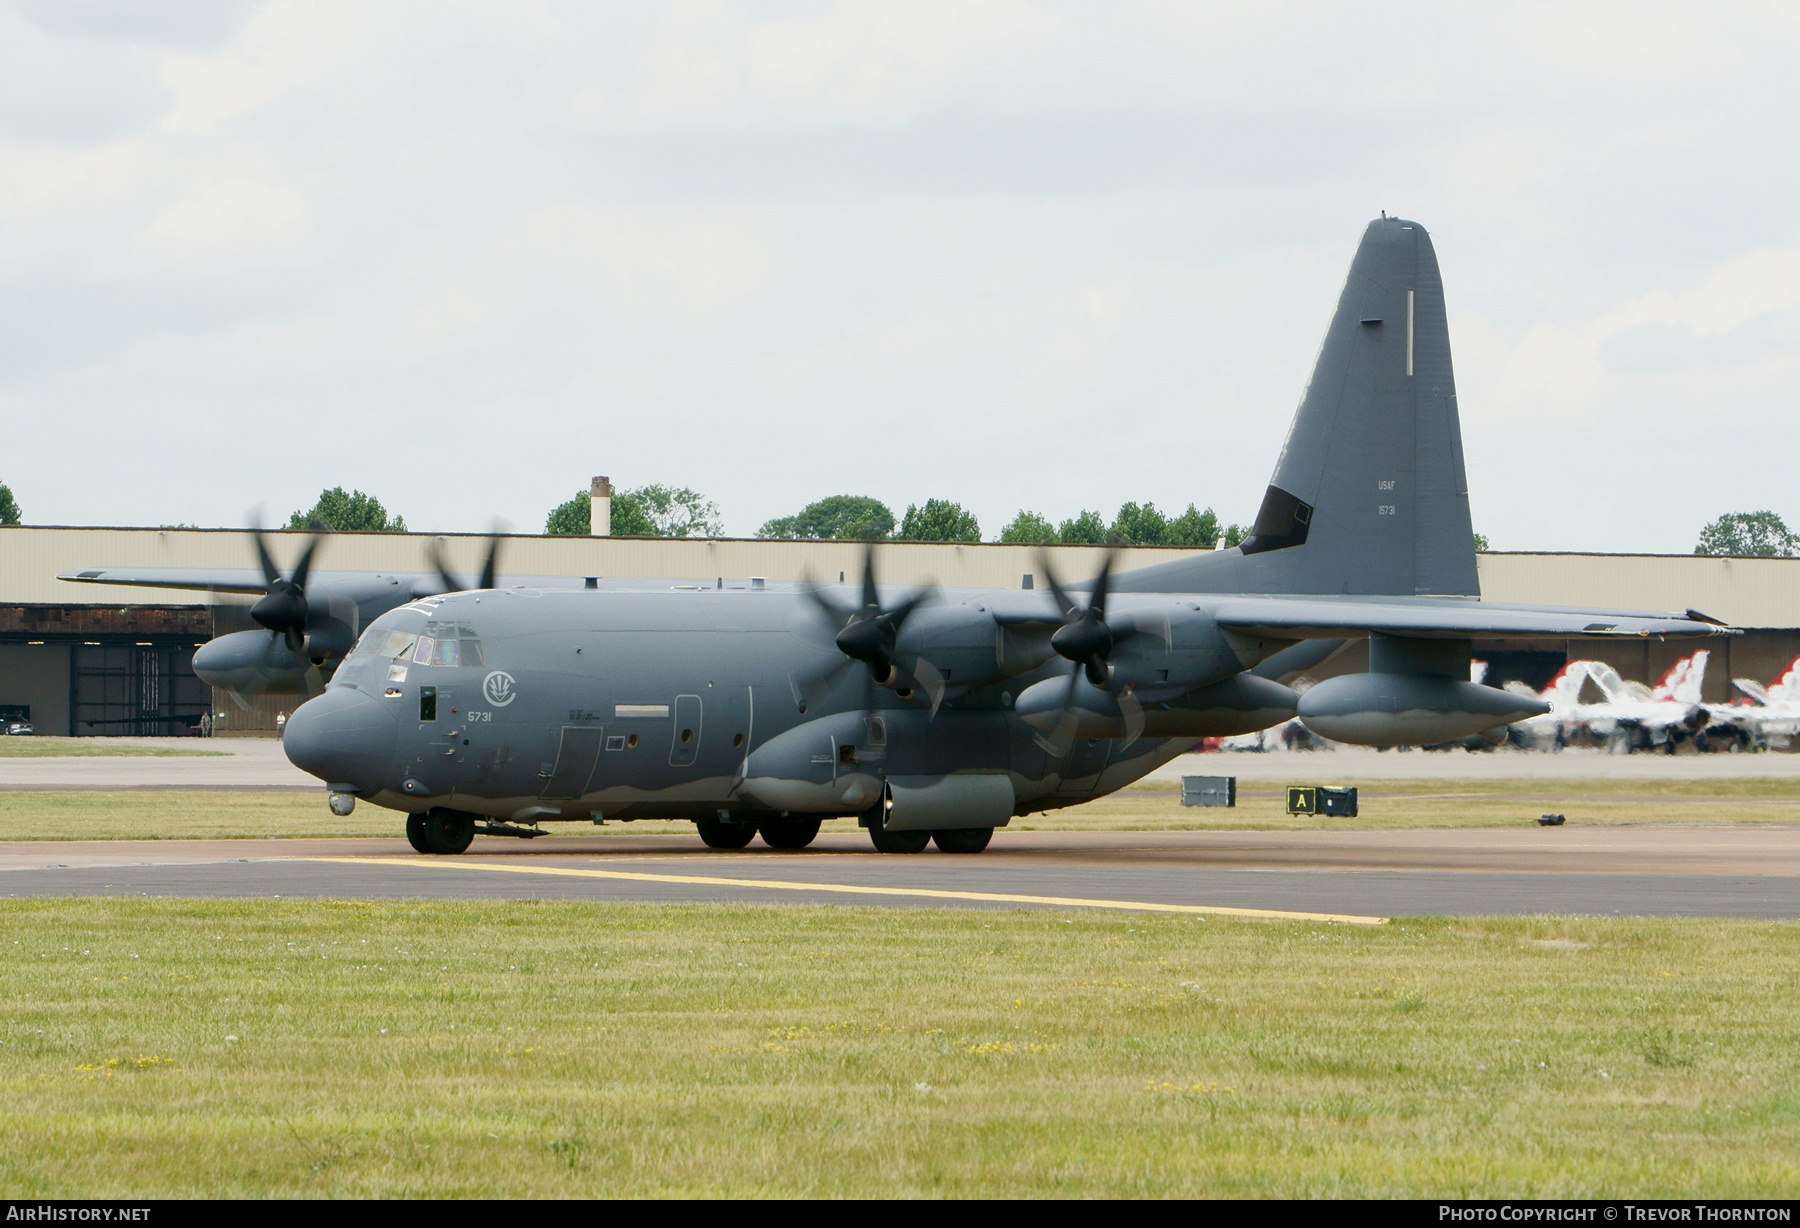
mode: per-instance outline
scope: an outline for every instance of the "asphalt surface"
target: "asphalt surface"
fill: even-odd
[[[1148,780],[1171,782],[1186,774],[1237,776],[1240,785],[1308,782],[1352,784],[1385,780],[1698,780],[1739,778],[1788,778],[1800,783],[1800,754],[1614,754],[1574,748],[1555,753],[1500,751],[1490,753],[1397,751],[1343,747],[1325,751],[1183,755],[1149,774]],[[0,791],[48,790],[221,789],[323,792],[323,783],[290,765],[280,743],[272,738],[92,739],[98,743],[151,746],[209,753],[163,757],[0,757]]]
[[[1259,915],[1355,923],[1407,915],[1569,914],[1800,919],[1800,826],[1712,826],[1325,832],[1001,832],[988,852],[975,857],[878,855],[859,832],[829,833],[803,853],[706,851],[693,837],[612,835],[527,842],[482,838],[461,857],[417,857],[402,842],[376,839],[0,843],[0,896],[148,895],[153,896],[595,900],[644,903],[730,902],[990,908],[1029,907]]]

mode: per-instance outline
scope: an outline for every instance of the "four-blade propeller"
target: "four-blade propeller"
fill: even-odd
[[[896,657],[899,636],[909,617],[928,597],[930,588],[920,588],[892,607],[883,606],[875,575],[873,545],[865,546],[860,605],[842,604],[828,589],[808,583],[802,589],[837,629],[833,643],[846,660],[799,684],[808,702],[832,686],[850,661],[865,664],[869,680],[878,686],[895,687],[902,681],[902,668]],[[943,697],[944,685],[941,673],[921,657],[905,669],[927,691],[934,715]]]
[[[496,531],[490,535],[489,544],[478,582],[468,583],[449,570],[440,542],[434,538],[428,548],[429,560],[444,586],[443,592],[451,592],[494,589],[497,579],[497,562],[501,535]]]
[[[306,583],[314,555],[324,535],[317,532],[310,538],[290,576],[284,578],[274,563],[261,528],[252,528],[252,535],[267,586],[266,594],[251,606],[250,615],[259,624],[282,637],[290,651],[297,655],[302,651],[309,613],[306,595]]]
[[[1085,606],[1078,605],[1060,585],[1052,570],[1047,552],[1040,553],[1040,565],[1064,623],[1051,637],[1051,647],[1060,655],[1082,667],[1090,684],[1100,689],[1105,686],[1108,675],[1106,663],[1117,639],[1105,619],[1110,573],[1116,556],[1109,550],[1092,585],[1091,594]]]
[[[1040,553],[1040,565],[1063,624],[1050,637],[1050,646],[1059,655],[1072,662],[1067,687],[1051,728],[1036,739],[1051,756],[1060,758],[1070,751],[1081,723],[1076,700],[1082,680],[1105,695],[1092,697],[1108,707],[1117,705],[1116,717],[1124,720],[1126,746],[1138,739],[1144,727],[1143,709],[1128,686],[1113,694],[1108,685],[1112,676],[1108,661],[1117,644],[1140,630],[1134,624],[1118,629],[1106,622],[1106,606],[1115,553],[1109,549],[1093,582],[1085,606],[1074,599],[1057,581],[1047,552]]]

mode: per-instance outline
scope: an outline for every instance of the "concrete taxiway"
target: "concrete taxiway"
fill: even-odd
[[[1308,832],[1001,832],[988,852],[976,857],[875,855],[860,831],[829,832],[804,852],[712,852],[686,836],[612,834],[524,842],[484,838],[459,857],[417,857],[403,842],[383,839],[0,843],[0,896],[112,896],[559,899],[652,903],[729,902],[1102,909],[1370,923],[1394,916],[1556,914],[1800,918],[1800,825],[1713,825]]]
[[[1183,755],[1148,775],[1147,781],[1171,785],[1183,775],[1234,775],[1244,785],[1308,782],[1352,783],[1392,780],[1690,780],[1776,778],[1800,780],[1800,754],[1655,754],[1615,755],[1593,750],[1569,749],[1555,754],[1506,750],[1492,753],[1389,751],[1344,747],[1328,751]],[[164,757],[8,756],[0,759],[0,791],[45,790],[214,789],[323,791],[323,783],[289,764],[281,743],[271,738],[157,739],[93,739],[98,742],[204,752]]]

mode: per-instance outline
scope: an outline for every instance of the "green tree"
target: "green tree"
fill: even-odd
[[[637,497],[639,492],[622,488],[614,491],[609,506],[608,530],[610,535],[626,537],[643,537],[670,536],[659,532],[657,526],[648,513],[645,501]]]
[[[1474,550],[1479,551],[1487,551],[1490,549],[1489,540],[1486,536],[1479,533],[1473,533]]]
[[[1163,544],[1178,546],[1196,546],[1215,547],[1219,540],[1220,528],[1216,514],[1210,507],[1202,513],[1191,503],[1183,514],[1169,521]]]
[[[650,484],[615,494],[612,505],[613,523],[617,526],[622,509],[629,518],[632,507],[651,527],[651,534],[659,537],[696,538],[720,537],[724,536],[724,526],[716,505],[691,488],[674,488],[659,484]],[[614,533],[624,533],[624,529],[614,528]]]
[[[338,532],[361,531],[406,532],[403,517],[390,517],[378,499],[359,490],[348,493],[339,486],[323,491],[311,511],[296,511],[290,517],[287,527],[291,529],[326,528]]]
[[[1800,538],[1790,530],[1775,512],[1765,511],[1726,514],[1706,526],[1702,531],[1694,553],[1700,555],[1723,555],[1757,557],[1793,557],[1800,552]]]
[[[17,525],[21,523],[21,513],[10,487],[0,482],[0,525]]]
[[[1097,511],[1084,510],[1075,517],[1062,522],[1057,531],[1058,540],[1064,544],[1103,544],[1106,540],[1107,532],[1104,520]]]
[[[880,540],[892,537],[895,525],[893,513],[887,506],[874,498],[838,494],[822,499],[808,505],[795,515],[767,521],[757,532],[758,538],[814,540]]]
[[[548,535],[588,535],[591,527],[591,504],[589,492],[580,490],[575,497],[553,509],[548,516],[544,533]]]
[[[998,542],[1012,544],[1048,544],[1058,540],[1057,530],[1054,525],[1038,513],[1021,510],[1010,524],[1001,530]]]
[[[1249,535],[1249,527],[1232,524],[1227,527],[1224,533],[1222,544],[1225,549],[1240,546]]]
[[[1134,502],[1126,502],[1120,509],[1107,535],[1108,542],[1117,545],[1161,545],[1165,542],[1169,526],[1168,519],[1151,503],[1140,505]]]
[[[922,507],[909,504],[897,535],[900,539],[910,541],[977,542],[981,540],[979,524],[975,515],[953,501],[929,498]]]
[[[613,536],[669,537],[722,537],[724,529],[715,505],[693,490],[652,484],[640,488],[615,490],[610,502],[609,531]],[[591,498],[584,490],[551,511],[546,522],[545,535],[588,535],[591,530]]]

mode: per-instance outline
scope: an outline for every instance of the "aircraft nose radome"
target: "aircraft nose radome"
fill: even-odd
[[[295,766],[330,783],[349,783],[372,789],[381,786],[391,767],[397,741],[398,723],[390,702],[374,698],[347,686],[338,686],[301,705],[288,720],[283,737],[285,752]]]

